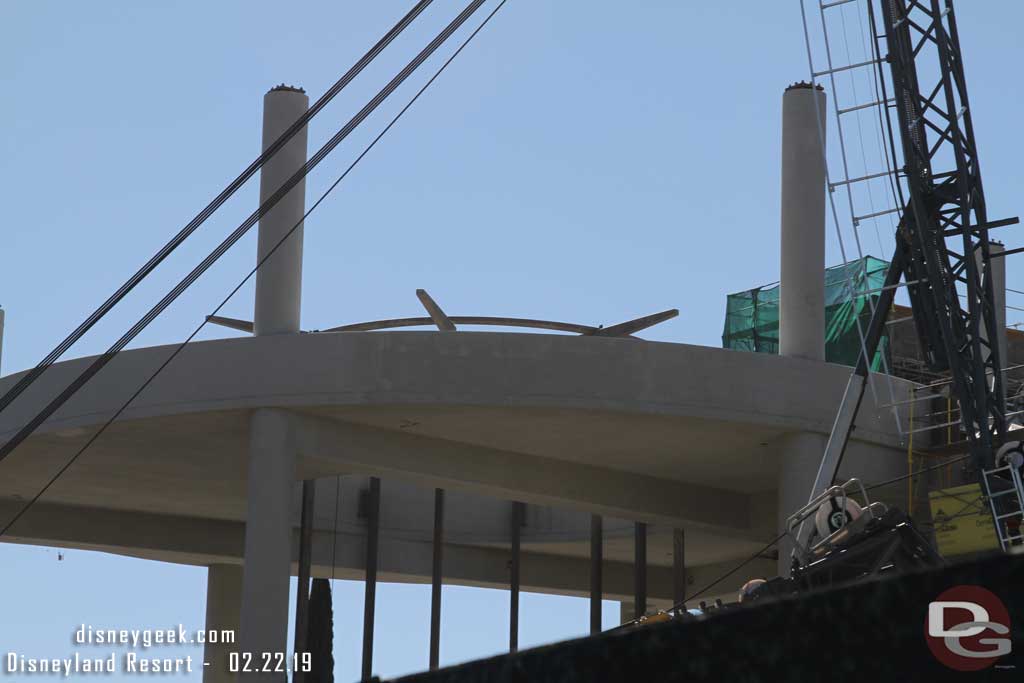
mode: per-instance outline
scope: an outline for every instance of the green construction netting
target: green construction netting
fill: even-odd
[[[862,343],[856,322],[866,331],[871,314],[870,298],[877,302],[879,288],[883,286],[888,262],[867,255],[862,259],[825,269],[825,319],[826,361],[854,366]],[[778,302],[779,288],[777,284],[728,295],[725,324],[722,339],[724,348],[765,353],[778,353],[778,339],[779,317]],[[882,358],[888,357],[889,341],[884,334],[872,364],[872,371],[883,371]],[[853,292],[874,292],[850,298],[851,287]]]

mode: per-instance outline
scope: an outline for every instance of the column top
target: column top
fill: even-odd
[[[809,82],[803,81],[798,81],[786,87],[785,91],[788,92],[795,89],[814,89],[820,91],[824,91],[823,85],[819,84],[813,84]]]
[[[276,86],[275,86],[268,91],[268,93],[279,92],[293,92],[303,94],[305,94],[305,90],[298,86],[293,86],[282,83]]]

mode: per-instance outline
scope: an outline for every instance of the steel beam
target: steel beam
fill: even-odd
[[[369,492],[367,499],[367,523],[366,566],[362,658],[362,680],[369,680],[372,676],[375,609],[379,539],[379,522],[381,482],[379,478],[371,477]]]
[[[519,595],[520,591],[521,533],[523,523],[525,504],[515,501],[512,506],[511,531],[510,596],[509,643],[509,651],[515,653],[518,649],[519,621]]]
[[[302,484],[301,515],[300,521],[298,574],[294,637],[294,653],[299,654],[307,651],[309,594],[310,583],[313,528],[315,504],[315,480],[305,480]],[[301,683],[304,673],[296,668],[293,678],[294,683]]]
[[[437,488],[435,492],[433,542],[431,605],[430,632],[429,669],[436,670],[439,666],[439,653],[440,639],[442,586],[444,507],[445,493],[443,489]]]
[[[635,526],[634,584],[634,618],[640,618],[646,614],[647,604],[647,524],[638,521]]]
[[[685,609],[686,575],[685,562],[685,533],[683,529],[679,528],[673,530],[673,604],[679,606]]]
[[[591,546],[590,569],[590,632],[592,635],[602,632],[602,610],[603,588],[602,582],[603,556],[603,520],[601,516],[596,514],[591,516]]]

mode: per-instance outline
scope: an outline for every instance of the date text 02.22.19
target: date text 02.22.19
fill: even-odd
[[[251,653],[245,652],[232,652],[229,656],[229,672],[234,673],[272,673],[283,672],[288,673],[296,671],[305,672],[311,671],[311,656],[310,652],[297,653],[290,656],[284,653],[276,652]]]

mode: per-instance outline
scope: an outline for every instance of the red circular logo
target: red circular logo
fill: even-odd
[[[946,590],[930,603],[925,621],[925,637],[929,648],[935,657],[945,666],[960,671],[975,671],[991,667],[999,658],[1011,652],[1010,621],[1008,612],[1002,601],[990,591],[982,587],[970,585],[960,585]]]

